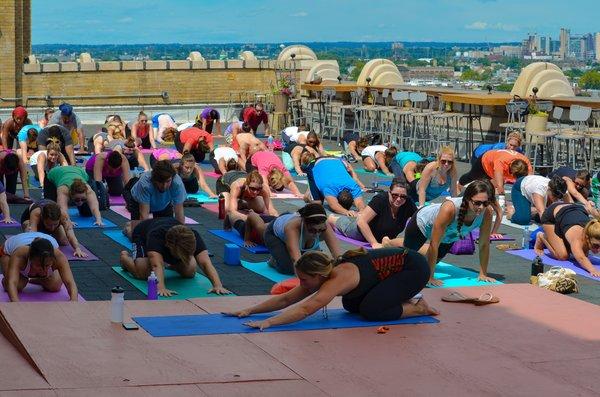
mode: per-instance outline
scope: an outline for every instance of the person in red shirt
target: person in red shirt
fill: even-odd
[[[259,125],[262,123],[265,125],[265,135],[269,135],[270,131],[268,120],[268,114],[264,110],[262,103],[258,102],[253,108],[252,106],[245,108],[242,112],[242,121],[243,121],[249,124],[252,131],[255,135]]]
[[[12,112],[11,118],[6,120],[2,125],[1,132],[1,137],[2,145],[4,149],[12,149],[18,133],[23,126],[32,124],[31,120],[28,117],[28,113],[26,109],[21,106],[17,106]]]
[[[175,145],[178,151],[183,154],[189,153],[192,154],[197,162],[201,162],[205,159],[206,154],[214,150],[214,144],[212,135],[206,131],[194,126],[188,128],[176,133],[174,140]]]

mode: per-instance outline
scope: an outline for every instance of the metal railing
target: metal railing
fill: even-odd
[[[165,91],[158,93],[149,93],[127,94],[115,94],[93,95],[73,95],[69,96],[61,95],[55,96],[51,95],[41,96],[33,96],[25,97],[25,107],[28,107],[30,101],[45,101],[47,106],[51,106],[53,100],[86,100],[101,99],[124,98],[161,98],[165,101],[168,101],[169,95],[167,91]]]

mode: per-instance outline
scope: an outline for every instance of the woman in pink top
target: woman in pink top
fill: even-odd
[[[130,180],[130,174],[129,163],[123,154],[117,151],[108,151],[95,154],[86,162],[86,171],[92,180],[98,182],[107,181],[109,195],[118,196],[122,194],[124,185]]]
[[[251,171],[251,169],[257,169],[266,184],[272,189],[276,191],[281,191],[286,187],[294,194],[300,198],[302,195],[293,180],[290,174],[279,157],[274,152],[268,151],[258,151],[251,156],[247,164],[247,171]]]

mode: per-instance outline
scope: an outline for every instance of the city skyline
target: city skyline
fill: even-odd
[[[230,0],[216,1],[212,0],[200,1],[184,0],[168,2],[155,0],[120,2],[114,0],[70,2],[60,0],[50,3],[32,0],[32,44],[92,44],[199,43],[254,43],[356,41],[455,42],[519,42],[530,33],[557,38],[561,27],[566,27],[574,34],[600,31],[593,14],[584,10],[595,5],[592,1],[576,0],[569,2],[550,0],[545,2],[544,7],[528,2],[488,0],[469,0],[459,1],[441,0],[396,2],[389,0],[367,3],[362,0],[306,2],[264,0],[260,2],[243,4]]]

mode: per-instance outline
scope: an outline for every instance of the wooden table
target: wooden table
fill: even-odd
[[[441,100],[447,103],[456,103],[472,105],[489,106],[503,106],[512,99],[511,95],[508,93],[494,93],[490,94],[486,93],[443,93],[440,97]]]

